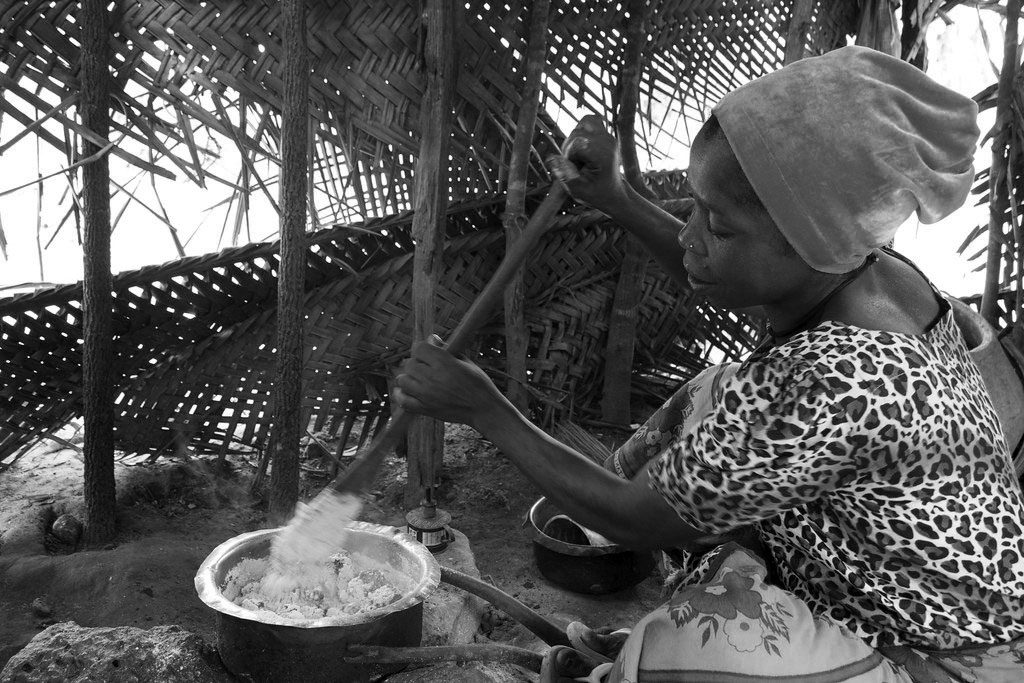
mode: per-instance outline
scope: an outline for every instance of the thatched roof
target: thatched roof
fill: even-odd
[[[142,0],[117,3],[112,28],[115,88],[114,135],[122,140],[113,154],[146,171],[276,197],[276,173],[259,162],[278,159],[281,103],[283,95],[279,3],[266,0]],[[316,186],[318,223],[353,222],[409,209],[423,88],[421,3],[410,0],[308,0],[311,71],[310,113],[315,125],[313,180]],[[646,122],[637,139],[656,155],[673,137],[686,138],[685,121],[697,119],[735,84],[781,66],[793,2],[756,0],[654,0],[650,5],[640,104]],[[456,33],[459,70],[452,141],[451,194],[455,202],[478,192],[503,192],[521,92],[525,45],[531,2],[470,0],[461,6],[461,28]],[[73,160],[79,136],[86,134],[77,119],[78,77],[77,3],[70,0],[32,0],[6,4],[0,12],[0,105],[8,137],[24,126]],[[547,178],[539,155],[565,135],[564,124],[589,111],[611,119],[628,15],[627,3],[557,0],[551,4],[547,60],[531,185]],[[856,27],[859,0],[816,1],[807,40],[813,54],[845,43]],[[207,169],[217,150],[206,143],[211,131],[233,143],[246,162],[239,178],[213,178]]]

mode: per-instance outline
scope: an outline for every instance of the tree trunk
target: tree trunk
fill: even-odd
[[[425,87],[422,109],[422,136],[415,174],[415,210],[412,223],[412,231],[415,244],[412,289],[414,339],[425,339],[435,332],[435,295],[441,267],[449,190],[448,138],[450,134],[450,119],[456,75],[455,42],[456,5],[454,0],[429,0],[426,5],[425,27],[426,33],[424,62],[426,70]],[[443,423],[428,418],[418,417],[412,421],[408,434],[408,480],[405,503],[410,507],[418,504],[426,492],[439,484],[443,460]]]
[[[284,90],[282,134],[280,253],[278,278],[276,379],[274,387],[274,417],[273,462],[270,480],[270,518],[275,523],[283,523],[292,515],[298,497],[299,475],[299,445],[303,430],[301,415],[303,356],[303,305],[306,256],[306,211],[309,144],[308,135],[308,57],[306,45],[305,0],[282,0]]]
[[[515,137],[511,153],[506,208],[503,220],[505,232],[506,252],[510,251],[520,235],[527,219],[525,207],[526,187],[540,94],[541,81],[546,61],[549,0],[538,0],[532,4],[527,53],[522,61],[525,75]],[[520,268],[506,289],[504,297],[504,313],[508,382],[507,397],[519,409],[524,411],[528,408],[527,373],[526,361],[528,341],[523,305],[523,269]]]
[[[805,53],[805,46],[807,34],[811,26],[811,18],[815,2],[811,0],[794,0],[792,8],[792,12],[787,31],[784,64],[790,64],[803,58]]]
[[[601,406],[603,421],[627,426],[631,421],[631,384],[639,306],[649,256],[645,248],[635,238],[626,238],[626,249],[621,266],[610,316]],[[630,22],[625,28],[625,56],[617,90],[618,105],[615,126],[621,152],[624,173],[627,180],[640,194],[650,199],[654,196],[645,185],[636,152],[635,129],[645,32],[648,10],[643,0],[630,0]]]
[[[111,234],[108,156],[104,154],[83,166],[84,239],[83,324],[83,353],[82,376],[84,415],[84,493],[86,514],[84,536],[86,543],[93,545],[109,542],[115,535],[116,496],[113,459],[114,395],[114,375],[112,327],[112,279],[110,269]],[[109,30],[106,0],[83,0],[81,7],[81,113],[83,125],[103,141],[108,138],[110,124]],[[102,147],[83,138],[82,157],[88,157],[98,153]]]

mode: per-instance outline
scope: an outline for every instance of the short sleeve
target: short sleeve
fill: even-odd
[[[684,384],[622,445],[605,460],[604,467],[622,478],[632,478],[647,465],[651,459],[661,454],[673,443],[677,441],[698,421],[711,410],[725,380],[733,375],[738,367],[739,363],[725,363],[709,367]]]
[[[721,533],[775,516],[788,509],[808,503],[850,481],[858,475],[853,453],[858,443],[850,415],[855,396],[860,401],[870,400],[856,382],[842,375],[826,357],[811,361],[805,356],[790,357],[771,355],[747,363],[723,387],[719,401],[708,415],[671,446],[653,464],[650,473],[651,484],[688,524],[705,533]]]

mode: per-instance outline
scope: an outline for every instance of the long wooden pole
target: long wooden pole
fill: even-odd
[[[274,387],[274,430],[269,512],[272,520],[280,524],[291,516],[298,498],[299,476],[299,444],[303,432],[301,403],[303,363],[303,301],[305,288],[307,191],[309,144],[308,96],[309,88],[305,0],[281,0],[284,61],[284,92],[282,126],[280,253],[278,278],[276,379]]]
[[[525,203],[530,156],[533,146],[543,73],[546,65],[549,0],[538,0],[532,4],[527,52],[523,59],[525,76],[522,90],[516,130],[511,153],[506,208],[503,218],[507,250],[511,249],[521,234],[526,218]],[[524,310],[523,270],[518,270],[506,290],[504,297],[504,313],[506,348],[506,368],[509,380],[506,396],[518,409],[525,410],[528,406],[526,358],[528,342]]]
[[[627,425],[631,423],[631,397],[632,373],[636,344],[638,313],[649,256],[644,246],[637,239],[627,238],[610,315],[601,406],[603,420],[614,424]],[[654,196],[645,185],[636,151],[635,130],[648,10],[646,0],[630,0],[630,19],[624,30],[625,54],[617,88],[617,106],[615,128],[619,144],[625,178],[638,193],[650,199]]]
[[[555,183],[550,188],[547,196],[530,218],[513,250],[507,252],[488,282],[479,293],[456,327],[445,340],[445,347],[453,354],[458,355],[466,351],[479,329],[488,320],[512,276],[549,228],[565,201],[566,191],[560,183]],[[326,491],[345,496],[357,496],[373,483],[383,460],[407,433],[412,418],[411,414],[397,407],[392,413],[386,425],[367,446],[360,450],[353,461],[328,487]]]
[[[428,0],[426,7],[426,35],[424,61],[426,72],[425,89],[422,107],[422,134],[415,174],[414,216],[412,222],[412,232],[415,243],[413,266],[412,295],[414,339],[425,339],[435,332],[435,297],[441,269],[449,189],[448,144],[455,78],[456,4],[453,0]],[[443,458],[443,423],[423,417],[414,419],[408,433],[408,482],[405,501],[407,506],[414,506],[439,483]]]
[[[792,12],[787,31],[784,64],[789,64],[804,58],[805,46],[807,33],[811,25],[811,21],[815,0],[794,0],[792,8]]]
[[[86,514],[84,534],[86,542],[93,545],[111,541],[115,535],[116,497],[114,475],[114,376],[112,325],[112,278],[110,270],[111,233],[108,155],[100,154],[84,167],[82,193],[84,209],[83,351],[82,378],[84,409],[84,491]],[[88,159],[104,147],[98,143],[108,139],[110,124],[109,34],[107,0],[83,0],[81,7],[82,44],[81,53],[81,114],[84,127],[96,135],[96,142],[83,138],[82,155]]]

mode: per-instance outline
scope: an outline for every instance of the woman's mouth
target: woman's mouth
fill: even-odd
[[[707,280],[704,280],[698,277],[691,273],[688,273],[688,281],[692,288],[706,287],[709,286],[713,283]]]

